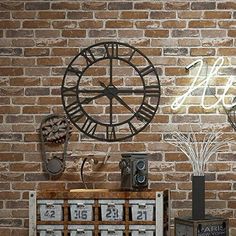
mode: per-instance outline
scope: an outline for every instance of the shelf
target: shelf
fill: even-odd
[[[142,236],[148,235],[167,236],[169,232],[169,191],[155,191],[151,190],[140,192],[99,190],[94,191],[72,190],[74,191],[56,192],[48,192],[50,191],[37,192],[33,191],[29,193],[29,212],[30,218],[29,222],[30,232],[29,236],[38,236],[46,235],[46,230],[56,231],[58,236],[67,236],[76,235],[75,231],[84,231],[85,235],[90,235],[92,230],[94,236],[108,235],[110,231],[114,231],[124,236],[128,236],[137,235],[137,231],[142,233]]]

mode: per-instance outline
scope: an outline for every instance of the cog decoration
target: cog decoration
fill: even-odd
[[[231,125],[236,132],[236,106],[233,106],[231,109],[226,112],[228,117],[228,120]]]
[[[65,117],[55,116],[57,115],[52,115],[48,117],[42,125],[42,133],[44,140],[44,142],[58,143],[65,143],[66,138],[68,131],[68,124],[69,126],[69,135],[71,135],[72,126],[70,124],[68,120],[67,121]]]
[[[71,136],[72,128],[67,118],[65,117],[54,114],[48,116],[41,122],[40,129],[40,144],[42,156],[44,164],[44,168],[49,175],[56,176],[61,175],[65,168],[65,161],[67,154],[67,149],[70,136]],[[57,144],[63,144],[63,152],[59,155],[53,155],[51,158],[47,153],[46,149],[48,145],[46,145],[46,143],[48,144],[52,143]]]

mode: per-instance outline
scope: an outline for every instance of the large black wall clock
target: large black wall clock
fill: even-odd
[[[156,69],[148,58],[138,49],[125,43],[115,42],[105,42],[95,44],[81,51],[69,64],[65,72],[61,89],[63,105],[68,117],[77,128],[89,137],[108,142],[119,141],[129,138],[137,134],[141,131],[150,123],[156,112],[159,104],[160,96],[160,84]]]

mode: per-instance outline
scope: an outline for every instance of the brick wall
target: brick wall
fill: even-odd
[[[236,37],[236,3],[232,1],[130,1],[21,1],[1,1],[0,3],[0,98],[0,205],[0,235],[24,236],[28,234],[28,190],[37,190],[82,188],[79,172],[82,158],[93,154],[100,161],[98,166],[87,164],[85,177],[89,186],[95,188],[119,188],[119,172],[118,163],[121,153],[135,151],[151,153],[150,162],[150,188],[171,188],[171,217],[187,215],[191,213],[191,166],[186,157],[174,147],[164,142],[164,138],[174,131],[191,131],[185,123],[191,124],[194,130],[206,129],[212,125],[219,127],[224,131],[227,137],[235,138],[235,133],[227,121],[227,118],[222,107],[205,111],[199,104],[199,91],[188,98],[184,106],[177,111],[172,111],[170,107],[175,98],[183,93],[191,83],[193,74],[186,72],[185,66],[197,59],[203,57],[210,67],[219,55],[225,58],[224,66],[214,81],[212,88],[215,94],[220,94],[228,76],[235,74]],[[147,129],[129,141],[116,143],[106,143],[85,138],[74,129],[69,146],[69,155],[65,171],[59,179],[50,179],[42,170],[42,163],[39,148],[38,128],[43,117],[54,112],[63,114],[60,91],[64,70],[70,61],[81,49],[94,43],[108,40],[116,40],[129,43],[144,52],[157,68],[162,88],[161,103],[157,114]],[[213,156],[206,167],[206,182],[207,213],[230,218],[231,236],[236,235],[236,202],[235,145],[231,144],[229,149]],[[105,166],[101,165],[104,155],[111,146],[111,156]],[[206,101],[212,101],[212,95]]]

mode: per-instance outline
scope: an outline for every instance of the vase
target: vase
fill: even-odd
[[[205,176],[194,176],[193,174],[192,179],[192,218],[195,220],[200,220],[205,218]]]

